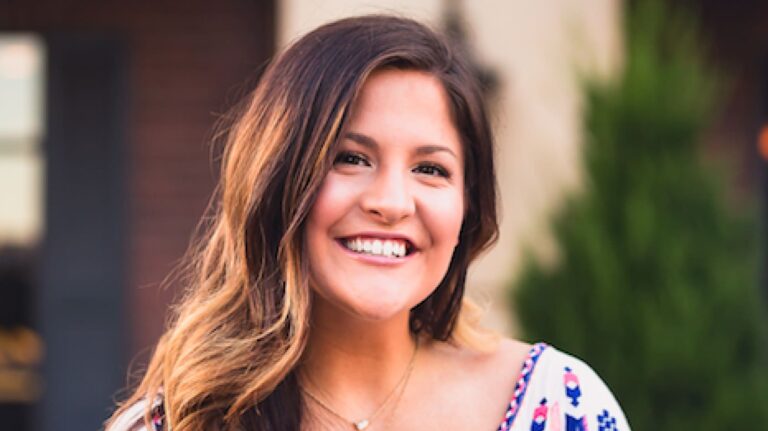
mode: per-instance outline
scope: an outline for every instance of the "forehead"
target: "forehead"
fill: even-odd
[[[354,103],[348,125],[349,131],[369,135],[384,143],[445,145],[458,154],[462,152],[460,138],[453,119],[448,97],[441,81],[433,75],[422,71],[391,69],[375,71],[364,83]]]
[[[356,113],[362,110],[369,110],[378,106],[398,105],[400,107],[407,105],[412,108],[420,108],[437,116],[443,114],[450,119],[450,106],[445,90],[439,79],[429,72],[415,70],[387,69],[382,69],[373,72],[364,82],[353,104],[353,112]]]

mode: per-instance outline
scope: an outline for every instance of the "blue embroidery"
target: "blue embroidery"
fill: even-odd
[[[544,431],[546,426],[546,422],[548,413],[547,400],[546,398],[542,398],[538,407],[534,411],[530,431]]]
[[[513,398],[505,414],[505,418],[496,431],[505,431],[511,429],[513,423],[517,415],[519,407],[526,392],[527,387],[536,364],[539,358],[548,346],[546,343],[538,343],[533,345],[525,361],[514,390]]]
[[[579,380],[577,376],[572,371],[571,367],[565,367],[564,381],[565,389],[566,396],[571,399],[571,404],[576,408],[579,404],[579,398],[582,396],[579,384]]]
[[[575,418],[567,414],[566,415],[566,431],[587,431],[586,417],[582,416],[581,418]]]
[[[598,414],[597,417],[598,427],[598,431],[618,431],[616,418],[611,416],[607,410],[603,409],[602,413]]]

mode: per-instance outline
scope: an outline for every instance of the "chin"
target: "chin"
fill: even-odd
[[[333,316],[340,317],[344,315],[355,320],[360,320],[370,322],[384,322],[400,318],[405,315],[407,320],[410,310],[409,302],[402,298],[386,298],[381,295],[374,297],[367,297],[347,298],[330,294],[326,292],[317,292],[316,304],[330,311],[326,316]],[[323,305],[318,304],[319,300]]]
[[[344,301],[338,304],[339,308],[344,308],[350,314],[363,320],[375,322],[390,320],[409,313],[410,309],[409,302],[406,298],[396,297],[389,297],[380,294],[378,295],[367,295],[363,297],[359,297],[349,301]]]

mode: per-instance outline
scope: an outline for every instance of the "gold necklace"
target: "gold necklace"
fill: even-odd
[[[304,385],[300,385],[301,390],[311,399],[328,412],[339,419],[353,426],[356,431],[364,431],[392,399],[395,393],[398,393],[398,400],[402,396],[411,374],[414,367],[416,355],[419,347],[418,337],[416,339],[415,348],[407,367],[400,379],[376,410],[367,417],[357,421],[351,420],[335,410],[320,398],[311,392]],[[397,391],[402,385],[403,391]]]

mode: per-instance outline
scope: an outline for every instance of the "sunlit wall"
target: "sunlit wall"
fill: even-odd
[[[25,429],[32,407],[39,399],[42,389],[40,370],[43,353],[43,344],[32,319],[34,291],[32,271],[36,263],[43,227],[44,155],[42,145],[44,133],[44,68],[45,50],[42,41],[34,35],[17,33],[0,33],[0,422],[15,429]]]
[[[0,246],[16,245],[23,246],[33,244],[39,239],[42,223],[42,164],[41,143],[43,122],[43,49],[40,40],[31,35],[9,34],[0,34],[0,107],[0,201]]]

